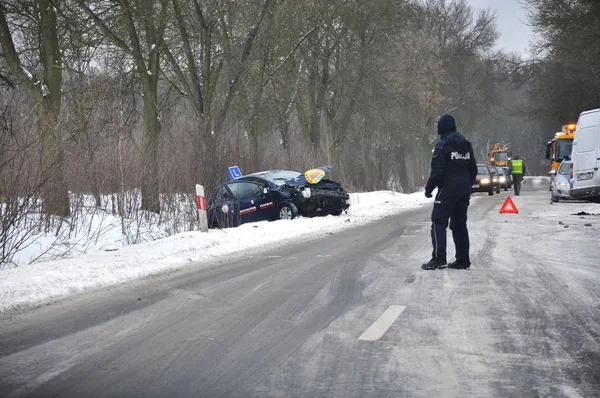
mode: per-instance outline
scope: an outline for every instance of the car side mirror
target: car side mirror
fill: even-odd
[[[549,171],[548,174],[551,175],[556,175],[556,173],[557,175],[556,170],[553,169]]]
[[[268,194],[269,190],[268,187],[264,187],[263,190],[263,194],[266,194],[264,195]]]

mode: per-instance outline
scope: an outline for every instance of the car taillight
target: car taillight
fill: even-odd
[[[570,179],[573,179],[573,163],[571,163],[570,166]]]

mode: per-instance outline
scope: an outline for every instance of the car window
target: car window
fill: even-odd
[[[213,194],[209,201],[212,203],[219,203],[227,199],[229,195],[227,191],[225,186],[223,184],[223,186],[216,188],[213,192]]]
[[[497,152],[494,157],[497,159],[495,160],[503,161],[507,161],[508,159],[508,152],[504,152],[505,151],[501,152]]]
[[[248,182],[236,182],[234,183],[229,183],[228,186],[234,196],[235,199],[240,199],[259,196],[262,193],[263,189],[259,184]]]
[[[558,174],[565,175],[569,175],[570,173],[570,165],[571,163],[566,162],[562,162],[560,167],[558,171]]]
[[[489,170],[487,166],[478,166],[478,171],[476,172],[480,175],[490,175],[490,174]]]

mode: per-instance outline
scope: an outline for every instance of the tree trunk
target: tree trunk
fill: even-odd
[[[42,175],[44,186],[44,213],[66,217],[70,215],[70,206],[66,182],[64,176],[64,152],[61,140],[61,132],[59,126],[59,118],[62,96],[61,92],[62,84],[62,66],[57,27],[56,8],[53,0],[39,0],[38,8],[40,12],[39,27],[39,40],[40,60],[43,67],[43,78],[39,79],[24,70],[15,47],[7,21],[4,8],[0,6],[0,43],[2,47],[4,59],[13,73],[28,91],[33,101],[38,104],[38,123],[41,142],[41,159]]]
[[[257,132],[253,131],[248,133],[248,137],[250,150],[249,157],[249,167],[252,172],[256,172],[259,171],[260,165],[260,156],[259,152]]]
[[[287,167],[292,170],[291,152],[289,142],[289,127],[290,123],[288,119],[280,119],[279,124],[280,131],[281,137],[281,144],[285,151],[286,155]]]
[[[70,208],[69,199],[66,182],[64,176],[64,152],[60,138],[60,131],[58,127],[58,114],[60,105],[55,103],[50,97],[43,97],[39,109],[39,126],[41,138],[42,150],[42,176],[44,183],[44,199],[43,208],[45,214],[66,217],[70,216]]]
[[[97,165],[96,165],[94,153],[91,150],[88,154],[89,158],[89,168],[88,172],[90,173],[91,183],[91,190],[94,197],[96,207],[100,208],[102,206],[100,190],[98,182],[98,178]]]
[[[313,105],[311,108],[309,126],[309,139],[314,148],[320,146],[321,136],[321,118],[326,94],[329,83],[329,67],[330,53],[329,49],[325,49],[325,53],[321,59],[321,63],[322,71],[316,92],[316,97]],[[318,67],[314,68],[314,75],[310,78],[315,79],[318,72]],[[310,95],[314,95],[312,92]]]
[[[41,42],[41,57],[44,68],[44,77],[41,83],[41,101],[39,115],[40,132],[42,138],[43,152],[42,157],[44,178],[46,183],[44,191],[45,201],[45,213],[66,217],[70,215],[70,207],[67,186],[64,176],[64,152],[59,123],[59,118],[62,96],[62,69],[54,1],[48,0],[40,0],[39,4],[41,17],[40,21]]]
[[[145,136],[143,150],[142,191],[142,210],[144,210],[156,213],[160,213],[159,182],[159,176],[158,169],[159,159],[158,142],[160,130],[160,123],[158,118],[157,99],[158,84],[156,78],[151,76],[145,85],[144,98]]]

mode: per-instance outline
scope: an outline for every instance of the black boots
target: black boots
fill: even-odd
[[[443,259],[437,258],[433,258],[427,263],[423,264],[421,268],[424,270],[429,270],[442,269],[446,268],[447,261]]]
[[[470,263],[462,263],[457,260],[456,260],[453,262],[448,264],[448,268],[453,269],[469,269],[470,267]]]
[[[447,264],[447,261],[439,258],[432,258],[429,262],[422,265],[421,268],[424,270],[430,270],[450,268],[451,269],[470,269],[470,263],[462,263],[458,261],[455,261],[451,263]]]

